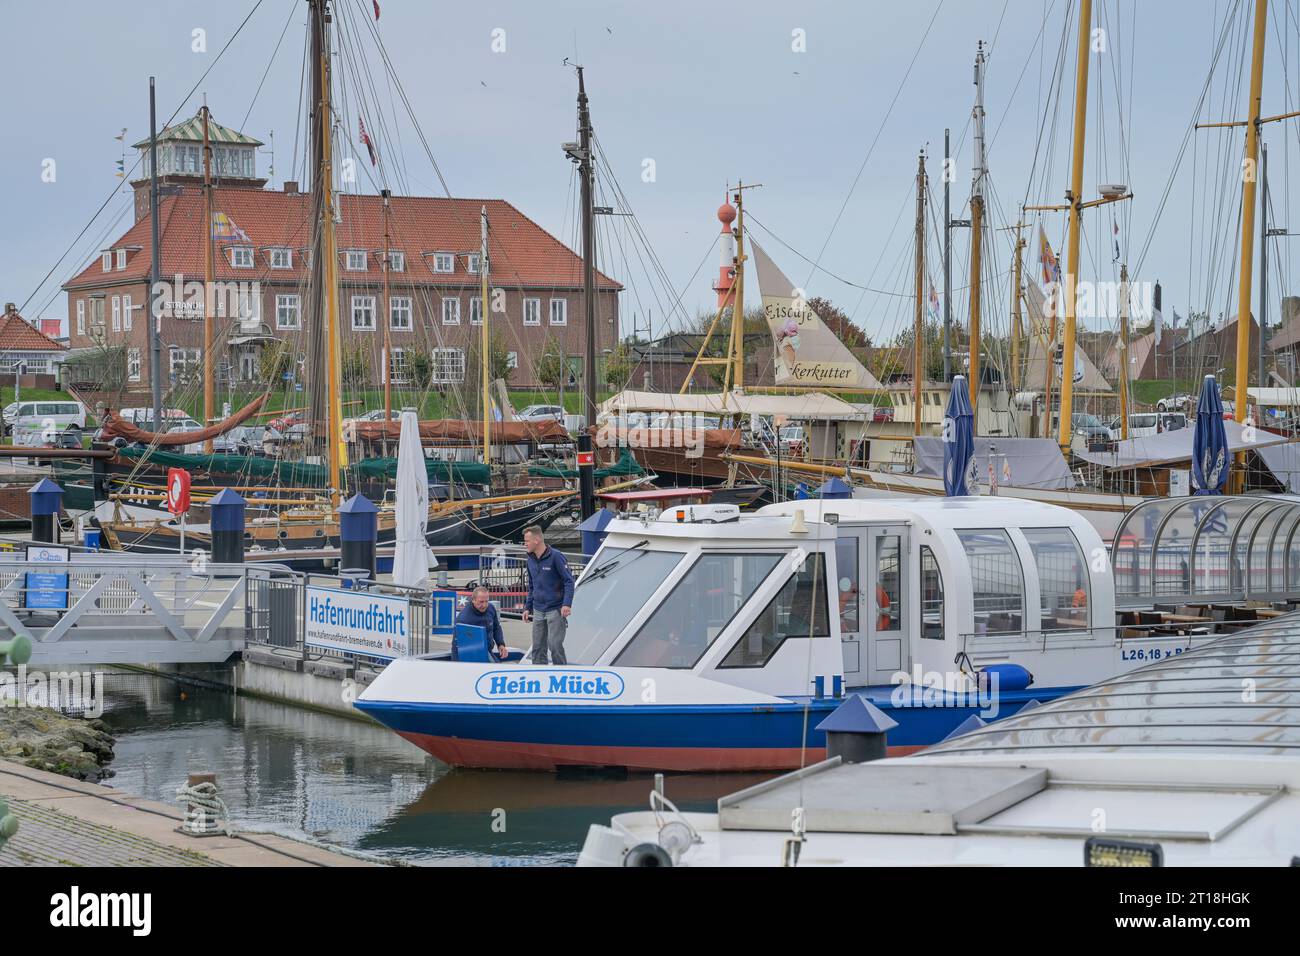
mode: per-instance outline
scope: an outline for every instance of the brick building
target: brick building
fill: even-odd
[[[581,258],[505,200],[392,196],[387,216],[380,195],[340,194],[336,228],[339,326],[343,345],[373,355],[374,382],[379,382],[385,321],[391,337],[393,382],[404,382],[414,350],[430,355],[435,385],[453,385],[464,378],[467,360],[480,341],[479,210],[486,205],[490,228],[490,331],[501,340],[514,366],[510,387],[538,387],[536,363],[550,342],[561,347],[579,377],[585,348]],[[202,123],[195,117],[159,134],[160,223],[162,288],[156,298],[150,296],[149,143],[141,142],[143,177],[134,182],[136,223],[66,284],[71,348],[124,347],[129,388],[149,388],[146,312],[152,302],[159,313],[165,380],[173,385],[202,365],[204,246]],[[300,355],[305,346],[312,237],[312,198],[291,181],[272,191],[256,175],[257,141],[209,121],[213,153],[213,230],[215,247],[217,378],[219,384],[258,380],[260,351],[273,341],[288,339]],[[618,283],[597,272],[597,356],[618,342]],[[383,272],[386,225],[390,255],[388,315],[383,313]]]

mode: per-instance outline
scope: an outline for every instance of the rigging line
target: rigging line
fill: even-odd
[[[886,125],[903,90],[936,20],[944,5],[944,0],[940,0],[915,50],[907,68],[896,90],[885,115],[882,119],[870,146],[852,182],[849,190],[833,222],[830,230],[817,256],[817,262],[821,259],[829,245],[847,207],[883,133]],[[804,285],[806,286],[813,276],[811,271]],[[814,270],[818,263],[813,264]]]
[[[120,183],[116,184],[108,196],[68,247],[20,307],[19,311],[25,311],[27,306],[63,262],[94,222],[128,181],[130,176],[141,163],[144,154],[140,153]],[[265,0],[256,0],[255,4],[191,89],[164,124],[164,129],[170,124],[232,44]]]
[[[297,0],[293,0],[289,5],[290,12],[263,74],[239,128],[243,130],[247,125],[248,120],[274,62],[289,26],[292,22],[297,8]]]

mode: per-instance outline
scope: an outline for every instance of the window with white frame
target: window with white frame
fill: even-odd
[[[974,629],[979,636],[991,633],[1022,632],[1025,626],[1024,578],[1018,555],[1006,531],[1001,529],[958,530],[957,535],[965,551],[970,571],[973,591]]]
[[[507,369],[518,369],[518,353],[514,351],[507,352]]]
[[[390,272],[405,272],[405,256],[404,252],[390,249],[388,255]]]
[[[550,324],[562,326],[567,324],[567,299],[557,298],[550,299]]]
[[[432,368],[431,381],[437,384],[451,384],[463,382],[465,377],[465,355],[463,350],[454,348],[439,348],[431,351],[431,364]]]
[[[460,324],[460,302],[459,298],[442,298],[442,324],[447,325],[453,325]]]
[[[301,302],[299,294],[276,294],[276,329],[297,329],[301,327]]]
[[[353,296],[351,300],[352,329],[370,331],[375,329],[376,298],[372,296]]]
[[[1089,571],[1077,540],[1069,528],[1041,528],[1037,529],[1023,529],[1024,536],[1028,542],[1038,571],[1041,621],[1040,629],[1044,631],[1086,628],[1088,623]]]
[[[482,308],[483,302],[482,297],[476,296],[470,299],[470,323],[473,325],[481,325],[483,320],[483,312]]]
[[[196,348],[189,349],[178,347],[171,347],[169,354],[169,371],[173,380],[179,380],[184,378],[188,372],[198,367],[200,360],[200,350]]]
[[[137,348],[130,348],[127,352],[127,376],[129,381],[136,382],[141,381],[141,361],[140,350]]]
[[[78,300],[76,303],[76,333],[83,336],[86,332],[86,326],[85,317],[86,313],[85,304],[85,300]]]
[[[349,271],[367,271],[367,254],[365,250],[346,250],[346,269]]]
[[[412,298],[403,296],[390,297],[389,309],[390,313],[389,318],[391,330],[412,330]]]
[[[393,348],[391,357],[390,368],[391,382],[395,384],[406,384],[409,380],[409,369],[406,356],[406,350],[402,348]]]
[[[112,328],[113,332],[121,332],[121,301],[119,296],[113,296],[111,300]]]
[[[541,298],[525,298],[523,305],[523,324],[526,326],[536,326],[541,324]]]
[[[133,303],[131,295],[122,295],[122,327],[123,331],[131,331],[133,327]]]
[[[475,253],[471,253],[466,255],[467,271],[471,274],[478,274],[479,270],[480,258],[479,254]]]
[[[127,249],[118,249],[116,252],[116,266],[117,270],[123,270],[126,268],[127,260]]]
[[[90,299],[90,323],[92,330],[97,330],[101,333],[103,332],[105,323],[105,304],[103,295]]]
[[[432,271],[436,273],[453,273],[455,257],[452,253],[443,253],[439,252],[434,254],[432,258]]]
[[[111,271],[112,267],[113,256],[112,251],[105,251],[102,255],[102,271],[106,272]]]
[[[270,265],[272,269],[292,269],[292,249],[280,247],[270,249]]]
[[[230,259],[232,267],[241,268],[251,268],[254,264],[252,247],[235,246],[230,248]]]

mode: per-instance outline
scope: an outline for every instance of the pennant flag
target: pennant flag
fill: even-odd
[[[128,128],[122,128],[120,134],[114,137],[115,140],[120,141],[124,141],[125,136]]]
[[[1052,250],[1043,229],[1040,223],[1040,262],[1042,273],[1042,280],[1044,284],[1060,282],[1060,267],[1059,262]]]
[[[380,8],[378,0],[373,0],[374,15],[376,22],[380,17]]]
[[[929,287],[928,304],[930,317],[936,321],[940,320],[940,301],[935,288],[931,281]]]
[[[217,241],[231,241],[252,242],[247,234],[240,228],[223,212],[214,212],[212,219],[212,240]]]
[[[363,118],[359,117],[359,127],[360,139],[367,148],[372,166],[376,165],[377,161],[377,153],[365,127]]]
[[[119,178],[124,178],[125,174],[124,165],[124,160],[116,160],[117,172],[114,174]]]
[[[1114,261],[1118,262],[1121,258],[1120,247],[1118,239],[1119,231],[1117,221],[1113,220],[1114,245],[1115,249]]]

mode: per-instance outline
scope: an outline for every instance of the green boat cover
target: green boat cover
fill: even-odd
[[[620,458],[613,465],[594,470],[594,478],[598,480],[611,477],[637,476],[645,473],[644,469],[637,463],[630,450],[625,447],[622,451]],[[540,477],[563,478],[578,478],[578,471],[544,466],[535,465],[529,467],[529,474]]]

